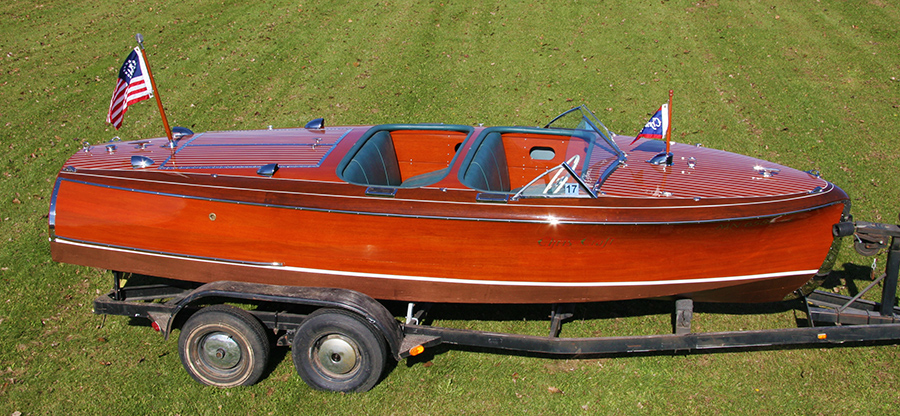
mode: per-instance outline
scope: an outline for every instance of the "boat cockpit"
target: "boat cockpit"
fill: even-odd
[[[463,185],[484,194],[492,194],[504,200],[523,198],[575,198],[596,197],[601,184],[626,158],[611,138],[612,134],[583,106],[567,111],[543,128],[531,127],[492,127],[484,129],[468,144],[475,129],[469,126],[436,124],[382,125],[373,127],[365,133],[338,166],[338,176],[349,183],[378,188],[412,188],[428,186],[443,180],[461,156],[458,178]]]
[[[390,124],[371,127],[362,137],[338,166],[338,176],[350,183],[373,187],[388,187],[411,188],[427,186],[435,183],[447,176],[451,165],[463,143],[475,132],[473,127],[458,125],[428,124]]]

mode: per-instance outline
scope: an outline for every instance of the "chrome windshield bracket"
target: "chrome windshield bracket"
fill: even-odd
[[[566,169],[569,173],[578,183],[590,196],[590,197],[596,199],[598,195],[584,182],[582,178],[578,176],[574,170],[566,162],[562,162],[562,167]]]

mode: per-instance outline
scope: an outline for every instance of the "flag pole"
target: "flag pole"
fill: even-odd
[[[666,153],[670,155],[670,146],[672,118],[671,113],[672,115],[672,110],[673,90],[670,89],[669,93],[668,108],[668,113],[667,118],[668,116],[667,131],[665,132],[666,138]]]
[[[162,104],[160,95],[158,92],[150,67],[149,62],[147,59],[143,44],[143,36],[138,32],[135,37],[139,45],[142,57],[146,66],[152,89],[156,99],[166,134],[169,142],[167,147],[174,149],[175,145],[174,139]]]

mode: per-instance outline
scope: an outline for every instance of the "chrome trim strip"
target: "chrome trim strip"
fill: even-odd
[[[60,187],[63,180],[62,178],[57,177],[51,196],[48,216],[49,230],[49,241],[52,241],[56,239],[55,229],[56,221],[56,206],[57,198]]]
[[[392,280],[404,280],[437,283],[468,284],[480,286],[489,285],[499,286],[532,287],[626,287],[728,282],[734,282],[775,278],[809,274],[815,274],[817,270],[803,270],[747,275],[691,279],[681,279],[650,281],[607,282],[548,282],[477,280],[424,276],[400,275],[333,270],[285,266],[276,264],[246,262],[164,253],[123,248],[59,238],[58,242],[64,244],[123,252],[131,252],[160,257],[215,263],[222,263],[243,266],[282,270],[303,273]]]
[[[470,221],[514,223],[542,223],[584,225],[664,225],[687,224],[701,224],[773,218],[816,210],[843,202],[837,201],[800,210],[760,216],[752,216],[721,219],[682,221],[656,222],[584,222],[553,219],[553,221],[547,219],[539,220],[499,219],[486,218],[434,216],[410,214],[400,214],[354,211],[336,209],[316,208],[270,204],[201,197],[187,195],[157,192],[106,185],[71,179],[63,179],[63,180],[90,186],[96,186],[110,189],[187,199],[273,208],[289,209],[305,211],[386,217]],[[397,201],[407,201],[398,198]],[[591,207],[599,209],[604,207]],[[323,195],[335,197],[335,195]],[[434,201],[421,201],[425,202],[436,202]]]

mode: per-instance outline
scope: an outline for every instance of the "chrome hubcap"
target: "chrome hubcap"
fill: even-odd
[[[232,337],[225,333],[221,332],[216,332],[205,336],[201,342],[200,349],[200,358],[209,366],[221,369],[230,369],[236,366],[241,360],[241,350],[239,345]]]
[[[320,340],[317,353],[317,360],[322,369],[335,375],[344,375],[349,373],[357,366],[358,358],[355,343],[342,335],[334,334],[325,337]]]

